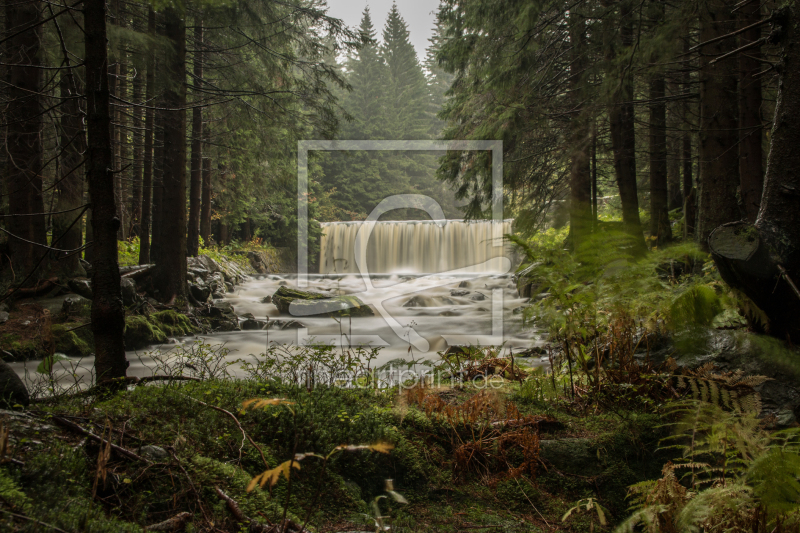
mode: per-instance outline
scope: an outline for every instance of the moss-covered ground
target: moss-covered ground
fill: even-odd
[[[660,436],[656,416],[626,412],[611,414],[591,409],[581,413],[568,403],[536,401],[516,384],[507,383],[489,393],[474,387],[417,391],[417,397],[441,398],[437,404],[415,402],[412,394],[389,390],[291,387],[247,381],[203,381],[140,386],[105,399],[88,397],[37,404],[28,411],[1,415],[2,426],[9,430],[8,446],[0,462],[0,531],[136,531],[187,511],[193,515],[188,531],[241,531],[240,526],[216,492],[217,487],[238,503],[244,515],[261,522],[277,524],[284,516],[315,531],[375,531],[374,498],[387,495],[386,479],[409,503],[401,504],[389,497],[377,500],[381,515],[399,531],[452,532],[478,530],[504,532],[600,530],[596,513],[579,512],[562,522],[562,516],[579,501],[596,497],[615,521],[626,517],[625,487],[640,480],[657,477],[663,461],[652,453]],[[292,472],[292,488],[282,476],[273,487],[246,491],[251,478],[301,453],[327,454],[339,445],[375,444],[381,442],[394,446],[388,454],[362,449],[335,453],[324,468],[322,459],[306,456]],[[110,435],[113,443],[152,459],[150,463],[128,459],[112,451],[105,464],[105,447],[55,423],[54,414],[97,434]],[[512,472],[522,459],[518,447],[497,453],[503,435],[527,435],[541,452],[524,472]],[[244,410],[243,402],[250,398],[283,399],[285,403]],[[494,423],[504,418],[544,421],[527,429]],[[496,406],[463,422],[464,405]],[[138,450],[148,445],[161,447],[163,455],[157,458]],[[559,446],[580,449],[573,460]],[[458,454],[470,448],[482,459]],[[484,440],[479,450],[462,446]]]

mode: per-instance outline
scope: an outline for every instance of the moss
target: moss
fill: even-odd
[[[151,322],[168,336],[179,336],[191,334],[195,330],[187,317],[171,309],[162,311],[152,314],[149,318]]]
[[[12,357],[6,361],[24,361],[38,358],[40,354],[40,349],[37,343],[32,339],[22,339],[17,333],[0,334],[0,350],[8,352]]]
[[[57,324],[52,326],[52,333],[55,346],[55,351],[61,353],[72,356],[82,356],[89,355],[92,351],[91,346],[74,331],[70,331],[71,327],[69,328],[64,325]],[[90,329],[87,326],[80,329]]]
[[[162,330],[148,321],[146,317],[142,316],[126,316],[125,341],[125,345],[126,349],[131,350],[139,349],[152,344],[161,344],[167,342],[167,337]]]

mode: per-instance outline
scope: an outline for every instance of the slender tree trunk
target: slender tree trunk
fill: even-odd
[[[154,118],[155,74],[155,50],[148,50],[146,70],[146,97],[147,107],[145,117],[142,189],[142,206],[140,240],[140,249],[139,264],[150,264],[150,242],[152,198],[153,192],[153,144],[155,123]],[[155,37],[155,13],[151,5],[148,14],[148,36]]]
[[[689,104],[688,100],[683,100],[681,108],[683,128],[682,137],[682,180],[684,204],[683,208],[684,218],[684,238],[695,235],[697,216],[696,204],[697,200],[696,190],[694,186],[692,150],[692,125],[689,120]],[[682,77],[682,85],[684,93],[690,92],[691,88],[689,70],[690,64],[688,59],[683,66],[685,71]],[[684,43],[684,55],[688,57],[691,42],[687,38]]]
[[[130,175],[129,162],[128,121],[127,117],[128,109],[122,102],[117,102],[116,108],[117,112],[117,123],[118,171],[117,175],[118,193],[117,203],[120,226],[118,237],[122,240],[128,240],[129,218],[127,208],[127,203]],[[119,65],[119,75],[117,83],[117,97],[125,101],[129,101],[128,88],[128,68],[126,46],[123,41],[119,49],[120,58]]]
[[[190,193],[187,245],[187,256],[198,256],[200,215],[201,207],[203,135],[203,115],[202,110],[198,105],[202,96],[195,90],[195,106],[192,113],[191,168]],[[202,52],[203,42],[203,33],[202,20],[197,20],[195,30],[195,47],[199,51],[195,52],[194,63],[194,77],[193,84],[199,88],[202,84],[203,72],[203,56]]]
[[[700,51],[700,194],[697,239],[702,249],[708,250],[708,237],[713,229],[725,223],[737,220],[741,217],[737,197],[737,190],[739,186],[738,129],[737,75],[734,62],[729,60],[710,65],[711,61],[732,49],[732,39],[724,39],[704,46]],[[700,41],[705,42],[729,33],[735,29],[736,21],[731,12],[737,0],[711,0],[700,8]]]
[[[42,25],[11,37],[6,44],[9,55],[9,82],[8,95],[10,102],[2,121],[7,124],[6,149],[8,165],[7,174],[7,185],[10,217],[8,225],[9,231],[16,237],[9,237],[13,275],[17,283],[21,282],[35,267],[46,251],[34,243],[47,244],[42,190],[43,186],[42,174],[43,160],[42,131],[43,124],[41,96],[42,84],[41,69],[36,67],[42,64]],[[41,2],[37,1],[6,2],[6,29],[17,32],[40,21]],[[41,265],[38,272],[44,274],[47,270],[46,265]],[[33,275],[30,281],[35,281],[39,275]],[[35,213],[40,214],[35,216],[13,216],[18,215],[30,215]]]
[[[60,176],[56,187],[58,198],[54,208],[52,240],[56,247],[67,250],[73,250],[81,247],[82,237],[82,223],[75,218],[82,217],[82,211],[78,209],[83,204],[84,174],[83,160],[86,143],[82,112],[79,98],[82,94],[77,84],[77,80],[72,69],[67,69],[61,73],[60,88],[61,96],[64,100],[61,106],[62,115],[60,122],[60,147],[61,151],[60,164]],[[64,275],[69,277],[84,273],[79,261],[80,255],[76,253],[59,259],[58,269]],[[71,65],[67,60],[66,65]]]
[[[740,195],[744,216],[751,222],[755,222],[760,205],[763,186],[762,128],[761,113],[762,97],[761,78],[753,75],[762,70],[760,47],[756,47],[739,54],[739,151]],[[760,3],[756,2],[743,7],[739,11],[740,27],[748,26],[761,20]],[[743,46],[761,38],[761,27],[757,27],[740,34],[739,45]]]
[[[666,124],[665,81],[663,74],[659,73],[650,81],[650,123],[649,127],[650,171],[650,231],[651,237],[656,237],[656,243],[660,246],[672,240],[672,235],[668,209],[667,152]]]
[[[731,286],[741,290],[759,306],[769,318],[768,333],[795,344],[800,343],[800,231],[800,124],[797,119],[800,114],[800,15],[795,6],[777,11],[777,23],[783,28],[779,89],[770,141],[770,148],[760,208],[754,226],[745,221],[728,223],[715,229],[709,239],[709,246],[722,278]]]
[[[667,105],[667,172],[668,194],[669,199],[668,206],[669,212],[683,207],[683,194],[680,171],[681,163],[681,138],[680,133],[682,115],[681,110],[681,101]],[[667,94],[674,97],[680,94],[680,85],[676,77],[672,75],[667,84]]]
[[[170,7],[165,10],[165,35],[174,48],[166,65],[166,74],[170,82],[165,91],[165,101],[167,109],[164,126],[164,156],[162,225],[167,229],[163,236],[163,249],[159,251],[157,272],[153,279],[162,300],[167,302],[184,297],[186,289],[186,135],[185,131],[186,117],[186,33],[183,15],[174,8]]]
[[[202,189],[202,200],[201,213],[200,234],[206,246],[208,246],[211,233],[211,198],[212,194],[211,171],[211,166],[212,160],[208,157],[203,158]]]
[[[154,159],[153,184],[152,195],[152,222],[150,256],[151,263],[159,263],[161,252],[163,248],[163,220],[162,215],[164,211],[163,202],[163,197],[164,151],[165,111],[160,110],[156,112],[155,128]],[[166,103],[161,99],[158,104],[163,107]]]
[[[143,162],[143,107],[136,106],[132,108],[133,119],[132,123],[133,129],[133,164],[131,177],[132,183],[131,191],[130,236],[138,236],[141,232],[142,186]],[[136,104],[142,104],[144,82],[144,78],[141,71],[137,71],[133,83],[133,102]]]
[[[91,316],[91,324],[95,345],[95,372],[98,383],[125,377],[128,364],[124,349],[124,333],[125,323],[120,284],[117,253],[117,233],[120,223],[116,215],[110,129],[111,123],[109,96],[105,0],[84,0],[84,22],[86,45],[85,59],[87,106],[87,126],[88,136],[87,181],[93,205],[92,219],[94,246],[93,261],[94,271],[92,279],[93,297]]]
[[[646,249],[639,212],[638,190],[636,172],[636,151],[633,74],[627,63],[620,65],[613,65],[614,61],[618,61],[613,45],[608,54],[612,67],[612,75],[619,76],[619,85],[614,95],[614,104],[609,113],[610,128],[615,170],[622,208],[623,229],[629,234],[638,253],[644,253]],[[620,35],[623,48],[629,48],[634,45],[635,35],[631,0],[623,0],[620,7]]]
[[[571,169],[570,176],[570,232],[573,246],[576,251],[586,242],[592,231],[592,221],[590,151],[592,135],[585,111],[580,111],[571,119],[570,126]],[[576,107],[583,105],[581,89],[583,85],[586,66],[585,39],[586,25],[584,17],[578,13],[571,13],[569,21],[569,30],[572,52],[571,68],[575,70],[571,74],[569,82]]]

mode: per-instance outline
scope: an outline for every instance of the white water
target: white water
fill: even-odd
[[[359,240],[363,243],[369,232],[368,224],[373,226],[366,249],[367,266],[370,273],[441,273],[472,266],[487,264],[489,260],[509,255],[501,237],[512,231],[512,221],[497,223],[491,221],[433,220],[418,221],[384,221],[367,223],[357,222],[331,222],[322,224],[324,234],[321,241],[320,256],[320,274],[359,272],[356,263],[356,246]],[[478,272],[487,272],[489,267],[477,268]]]

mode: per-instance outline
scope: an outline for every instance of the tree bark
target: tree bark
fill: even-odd
[[[165,10],[165,34],[173,49],[166,63],[166,75],[169,82],[165,91],[164,154],[162,225],[165,229],[162,236],[163,247],[159,252],[154,282],[162,300],[168,302],[184,297],[186,289],[186,138],[185,128],[186,120],[185,108],[186,104],[186,32],[183,14],[170,7]]]
[[[166,111],[162,110],[157,110],[155,117],[154,163],[153,174],[152,203],[152,223],[150,253],[150,263],[158,263],[160,259],[160,255],[163,248],[162,238],[163,234],[162,230],[163,226],[162,222],[164,189],[163,185],[164,163],[164,142],[165,120]],[[158,100],[161,107],[165,105],[164,98]]]
[[[94,245],[93,262],[94,272],[92,278],[93,298],[91,314],[91,324],[95,345],[95,372],[98,383],[116,380],[120,384],[125,376],[128,364],[124,349],[124,335],[125,321],[121,293],[117,251],[117,233],[120,223],[116,213],[111,138],[110,131],[111,123],[109,95],[105,0],[84,0],[84,10],[86,49],[85,56],[88,146],[87,153],[87,181],[93,205],[92,221]]]
[[[118,158],[116,179],[118,187],[117,205],[120,222],[119,239],[128,240],[129,218],[127,210],[127,202],[130,176],[129,165],[129,153],[127,108],[122,102],[117,101],[115,106],[117,119],[116,124]],[[126,45],[123,40],[119,48],[119,64],[116,96],[122,100],[129,101],[128,90],[128,69]],[[121,13],[117,13],[118,20],[122,20]]]
[[[133,144],[133,157],[131,178],[132,182],[131,193],[130,229],[129,236],[138,236],[141,232],[142,186],[143,164],[143,112],[142,103],[144,80],[141,71],[137,71],[133,83],[133,102],[138,105],[132,108]]]
[[[190,195],[187,244],[187,255],[193,257],[198,255],[201,202],[202,175],[203,129],[203,115],[202,110],[198,105],[201,99],[201,95],[195,89],[194,94],[195,106],[192,113],[192,125]],[[194,77],[193,84],[198,88],[202,86],[203,70],[203,33],[202,20],[197,20],[195,30],[195,46],[197,50],[194,57]]]
[[[650,83],[650,123],[649,127],[650,185],[650,235],[656,239],[656,244],[660,246],[670,241],[672,236],[668,207],[667,158],[666,127],[665,80],[662,73],[657,73]]]
[[[755,76],[762,68],[760,47],[755,47],[739,54],[739,159],[741,208],[746,219],[754,223],[760,207],[763,185],[762,124],[761,118],[762,92],[760,76]],[[761,19],[760,2],[742,7],[739,11],[739,24],[743,27],[754,24]],[[761,27],[755,27],[739,35],[739,47],[751,43],[761,38]]]
[[[82,242],[82,223],[75,218],[82,217],[82,211],[78,209],[83,204],[84,174],[83,160],[86,143],[80,97],[81,92],[72,69],[67,69],[61,73],[60,91],[63,101],[61,105],[60,136],[60,176],[56,188],[58,199],[55,205],[53,219],[52,241],[59,249],[72,250],[79,248]],[[80,264],[80,255],[74,253],[63,257],[59,257],[58,269],[67,278],[78,274],[85,275]],[[68,57],[65,61],[66,66],[71,66]]]
[[[614,45],[610,45],[607,58],[611,64],[611,74],[619,77],[619,84],[613,96],[614,101],[609,112],[610,132],[614,157],[614,166],[622,207],[623,230],[631,236],[635,248],[638,253],[644,253],[646,249],[639,212],[638,191],[636,174],[634,92],[633,75],[627,62],[622,65],[615,65],[617,55]],[[633,8],[631,0],[624,0],[620,5],[620,34],[622,48],[633,47],[635,36],[632,10]]]
[[[685,239],[695,234],[697,216],[696,203],[696,190],[694,186],[692,150],[692,125],[689,120],[689,104],[688,100],[683,100],[681,108],[683,128],[682,137],[682,179],[683,193],[684,235]],[[684,65],[684,72],[682,81],[683,91],[687,94],[691,89],[689,70],[691,66],[688,58]],[[684,42],[684,55],[688,57],[691,42],[687,38]]]
[[[778,92],[762,199],[755,225],[742,221],[717,227],[710,237],[709,246],[722,278],[732,287],[742,290],[769,318],[768,333],[796,344],[800,341],[800,295],[796,292],[800,283],[800,149],[800,124],[796,121],[800,113],[800,18],[795,8],[783,8],[777,12],[776,22],[781,26],[782,52]]]
[[[573,100],[573,108],[579,110],[576,116],[571,118],[570,125],[571,170],[570,175],[570,232],[573,248],[577,251],[586,242],[592,231],[592,214],[591,193],[592,187],[589,150],[592,136],[586,114],[580,107],[584,104],[582,90],[586,65],[586,22],[582,15],[572,12],[568,22],[572,53],[570,83]]]
[[[155,124],[154,117],[155,77],[155,51],[151,49],[147,51],[146,80],[146,98],[147,106],[145,118],[142,189],[142,207],[141,220],[139,264],[150,264],[150,242],[152,198],[153,192],[153,142],[155,134],[154,129]],[[155,12],[151,5],[148,12],[148,35],[155,38]]]
[[[42,174],[43,160],[42,131],[43,125],[41,96],[42,84],[41,69],[37,67],[42,64],[42,25],[13,36],[7,43],[9,78],[8,96],[9,101],[3,121],[7,124],[6,144],[7,160],[7,186],[10,216],[8,227],[13,236],[8,237],[13,273],[16,282],[20,282],[36,267],[45,251],[34,243],[47,244],[42,190],[43,186]],[[6,2],[6,28],[10,31],[17,31],[40,22],[41,1]],[[48,271],[46,265],[41,265],[38,275],[31,276],[29,282],[34,282]],[[34,216],[13,216],[35,214],[41,214]]]
[[[210,241],[211,229],[211,207],[212,185],[211,165],[212,161],[209,157],[203,157],[202,188],[201,216],[200,225],[200,233],[204,243],[207,247]],[[204,139],[208,139],[207,126],[204,129]]]
[[[723,60],[711,66],[711,61],[732,49],[732,39],[723,39],[704,46],[700,51],[700,144],[699,148],[700,166],[700,190],[697,238],[702,249],[708,250],[708,238],[712,230],[720,225],[741,219],[737,196],[739,183],[738,140],[738,113],[736,62]],[[700,8],[700,41],[705,42],[722,36],[735,30],[736,21],[731,12],[737,0],[711,0]]]

